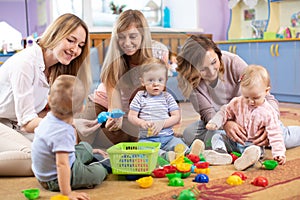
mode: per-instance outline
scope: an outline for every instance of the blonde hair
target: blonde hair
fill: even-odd
[[[49,97],[49,105],[53,114],[57,117],[61,119],[62,119],[73,116],[73,112],[74,114],[80,111],[81,111],[84,102],[85,96],[84,86],[80,80],[74,76],[70,75],[59,75],[54,82],[51,87]]]
[[[212,50],[216,53],[220,62],[219,77],[222,77],[224,73],[224,65],[221,59],[222,55],[221,51],[213,41],[203,36],[197,35],[191,35],[185,42],[180,52],[177,57],[177,62],[178,67],[175,69],[178,73],[178,86],[182,91],[183,95],[188,99],[193,89],[195,89],[199,84],[201,80],[200,73],[198,72],[197,67],[201,67],[204,61],[207,51]]]
[[[130,70],[130,66],[128,66],[129,56],[122,54],[118,44],[118,34],[123,32],[127,30],[133,24],[138,30],[142,37],[142,40],[140,48],[135,55],[137,59],[135,62],[139,65],[143,63],[145,59],[152,57],[151,40],[151,36],[149,28],[147,21],[142,12],[135,10],[130,10],[123,11],[119,16],[113,29],[112,35],[109,47],[103,65],[101,72],[101,80],[105,85],[107,89],[115,88],[120,77]]]
[[[59,75],[66,74],[77,76],[83,83],[85,88],[86,94],[89,92],[91,83],[90,55],[90,41],[88,28],[84,21],[83,21],[75,15],[67,13],[62,15],[55,20],[46,30],[41,37],[38,42],[42,49],[48,49],[52,50],[58,45],[60,41],[64,39],[80,26],[84,28],[86,35],[85,44],[80,55],[73,60],[71,62],[69,65],[65,65],[58,63],[50,67],[50,72],[49,81],[51,85]]]
[[[156,58],[152,58],[150,59],[149,59],[145,62],[142,64],[141,69],[141,78],[143,77],[144,73],[151,71],[160,70],[160,69],[164,69],[165,71],[166,81],[168,77],[168,70],[164,62],[164,61],[161,60]]]
[[[270,77],[268,71],[263,66],[257,65],[248,65],[250,66],[246,67],[241,76],[241,87],[260,87],[263,85],[267,86],[265,87],[270,87]]]

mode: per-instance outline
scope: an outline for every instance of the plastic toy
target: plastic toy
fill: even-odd
[[[240,185],[244,182],[243,181],[240,176],[234,175],[232,175],[228,177],[226,181],[226,183],[232,186]]]
[[[192,165],[188,163],[178,163],[176,166],[176,167],[178,171],[183,173],[190,172],[191,171],[191,167]]]
[[[110,112],[102,112],[98,115],[97,120],[98,118],[98,123],[102,123],[106,121],[109,118],[107,117],[114,118],[118,118],[122,117],[125,113],[121,110],[119,109],[115,109]]]
[[[202,183],[208,183],[209,181],[209,179],[207,175],[205,174],[198,174],[193,181],[195,182]]]
[[[170,164],[168,161],[160,156],[158,156],[158,161],[157,159],[158,166],[162,167]]]
[[[187,157],[184,157],[184,163],[188,163],[193,165],[195,163]]]
[[[191,174],[190,170],[189,172],[181,173],[180,172],[181,175],[182,180],[183,179],[189,177]]]
[[[174,160],[169,164],[173,165],[176,165],[180,163],[184,163],[184,156],[182,155],[180,156]]]
[[[29,188],[31,189],[26,189],[21,191],[28,200],[34,200],[38,198],[40,193],[40,190],[37,188]]]
[[[178,197],[174,197],[178,200],[196,200],[197,198],[200,194],[200,193],[199,189],[195,186],[194,186],[190,189],[182,190],[179,195]]]
[[[177,177],[172,178],[170,181],[169,179],[169,183],[168,186],[176,186],[174,187],[184,186],[184,183],[182,179]]]
[[[236,159],[237,159],[242,155],[239,153],[235,152],[231,152],[230,154],[232,158],[232,163],[234,163]]]
[[[198,155],[192,154],[188,154],[186,157],[194,163],[196,163],[200,161],[200,157]]]
[[[195,165],[197,168],[201,168],[204,169],[209,167],[209,162],[197,162],[199,163],[195,163]]]
[[[171,174],[166,174],[166,175],[169,180],[169,181],[174,178],[181,178],[181,173],[169,173]]]
[[[186,150],[185,146],[182,144],[177,144],[174,149],[175,154],[176,152],[176,157],[178,157],[182,155],[184,156],[184,154]]]
[[[69,200],[69,197],[68,197],[64,195],[58,195],[51,197],[51,199],[49,200]]]
[[[168,166],[164,166],[163,169],[165,170],[166,174],[168,174],[175,173],[177,170],[175,166],[167,165]]]
[[[206,175],[210,174],[210,168],[195,168],[194,171],[195,173],[200,174],[208,174]]]
[[[162,178],[166,176],[166,171],[162,168],[157,168],[159,169],[155,169],[153,172],[154,177],[158,178]]]
[[[265,168],[266,169],[271,170],[275,169],[278,165],[278,162],[274,160],[264,160],[266,161],[262,162],[262,164]]]
[[[151,186],[152,186],[153,182],[153,178],[150,176],[146,177],[144,177],[137,180],[136,181],[139,185],[141,188],[147,188]]]
[[[259,176],[257,177],[250,183],[256,186],[260,186],[265,187],[268,185],[268,181],[267,178],[266,178],[262,176]]]
[[[234,175],[239,176],[244,182],[247,178],[246,175],[244,173],[240,172],[235,172],[231,174]]]

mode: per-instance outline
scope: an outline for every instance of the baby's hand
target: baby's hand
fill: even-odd
[[[143,129],[147,129],[152,127],[153,126],[153,122],[145,121],[143,121],[140,125],[141,128]]]
[[[286,161],[286,157],[284,156],[277,156],[273,158],[275,159],[274,160],[278,162],[280,165],[284,165]]]
[[[217,125],[213,123],[210,122],[206,124],[206,129],[211,130],[217,130]]]

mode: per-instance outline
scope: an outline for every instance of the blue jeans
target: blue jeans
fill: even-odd
[[[161,143],[161,147],[159,153],[159,155],[161,155],[168,151],[174,151],[175,146],[178,144],[183,144],[186,148],[188,151],[189,149],[188,147],[181,138],[175,137],[174,135],[170,135],[168,136],[158,136],[143,138],[139,139],[139,142],[157,142]]]

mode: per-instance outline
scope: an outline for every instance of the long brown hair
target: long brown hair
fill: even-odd
[[[41,37],[38,42],[42,49],[48,49],[52,50],[57,46],[60,41],[64,39],[69,35],[77,28],[82,25],[86,33],[86,37],[85,44],[80,55],[73,60],[71,62],[69,65],[65,65],[58,63],[50,67],[50,72],[49,81],[51,85],[59,75],[65,74],[77,76],[83,83],[87,94],[90,89],[91,79],[90,58],[90,54],[89,33],[88,28],[84,21],[83,21],[75,15],[68,13],[62,15],[55,20],[46,30]]]
[[[109,47],[103,65],[101,72],[101,80],[105,85],[107,89],[115,88],[116,85],[121,76],[131,69],[128,65],[128,56],[122,54],[118,44],[118,34],[125,31],[132,25],[136,27],[140,33],[142,37],[141,47],[136,54],[137,60],[134,61],[138,64],[142,64],[144,60],[152,57],[151,42],[151,36],[149,28],[147,21],[142,12],[135,10],[126,10],[120,14],[113,29],[112,35]]]
[[[177,57],[178,65],[176,69],[178,73],[178,86],[182,91],[184,96],[187,98],[189,97],[193,89],[195,89],[199,84],[201,80],[200,74],[196,68],[197,66],[201,67],[204,61],[205,56],[207,51],[214,50],[217,55],[220,62],[219,76],[222,76],[224,73],[224,66],[221,58],[222,56],[221,50],[217,46],[213,41],[203,36],[199,35],[191,35],[185,42],[180,52]]]

